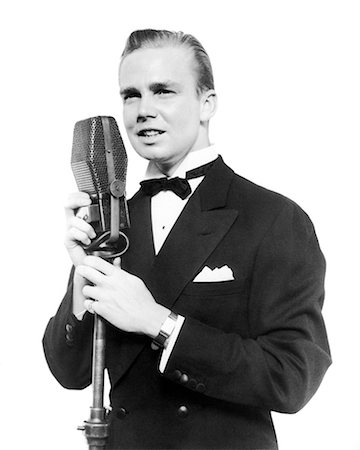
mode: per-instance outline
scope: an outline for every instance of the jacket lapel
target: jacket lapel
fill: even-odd
[[[231,226],[238,215],[238,211],[226,208],[228,190],[234,173],[223,162],[220,157],[211,169],[203,182],[195,192],[182,212],[155,260],[151,270],[148,287],[158,301],[168,308],[172,307],[183,289],[197,274],[208,257],[220,242]]]
[[[150,197],[140,191],[129,201],[130,219],[131,223],[127,235],[129,239],[129,250],[124,255],[122,259],[122,267],[126,270],[142,279],[148,279],[149,274],[155,257],[152,232],[151,216],[150,201]]]
[[[238,211],[226,208],[227,196],[234,172],[224,164],[223,160],[219,157],[189,201],[179,217],[157,256],[154,256],[154,250],[151,225],[150,199],[140,192],[130,201],[131,227],[128,233],[131,247],[129,253],[124,255],[124,269],[142,278],[154,297],[158,302],[171,309],[184,288],[195,276],[206,260],[228,231],[238,215]],[[125,336],[125,340],[129,345],[123,346],[121,364],[118,364],[116,378],[119,379],[131,365],[148,340],[140,336],[134,340],[129,336]]]

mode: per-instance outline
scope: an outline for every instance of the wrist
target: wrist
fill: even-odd
[[[147,327],[145,334],[147,334],[150,338],[154,339],[159,333],[162,325],[169,315],[171,311],[167,308],[159,304],[156,304],[156,308],[151,315],[149,315],[148,314],[146,327]]]
[[[154,337],[150,347],[155,350],[166,348],[167,342],[174,330],[176,326],[178,315],[170,310],[170,313],[162,324],[160,328],[159,332],[156,337]]]

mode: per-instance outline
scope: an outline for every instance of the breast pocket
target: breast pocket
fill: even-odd
[[[241,291],[244,285],[244,280],[229,280],[231,281],[213,282],[192,282],[187,285],[183,291],[183,294],[188,295],[203,295],[212,296],[232,294]]]
[[[188,315],[204,323],[229,332],[246,332],[247,326],[248,282],[244,279],[219,282],[192,282],[187,285],[183,291],[176,305],[178,312],[186,317]]]

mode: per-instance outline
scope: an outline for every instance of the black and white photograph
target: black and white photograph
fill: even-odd
[[[1,410],[2,445],[7,449],[96,450],[360,450],[359,413],[360,394],[358,261],[360,252],[359,226],[360,74],[360,3],[354,0],[199,2],[84,0],[55,2],[19,1],[2,6],[0,34],[2,39],[1,108],[3,143],[2,281],[1,376],[3,406]]]

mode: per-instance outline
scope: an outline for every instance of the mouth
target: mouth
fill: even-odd
[[[143,129],[138,132],[137,133],[138,136],[148,138],[157,136],[162,134],[166,132],[165,131],[157,129],[147,128],[148,129]]]

